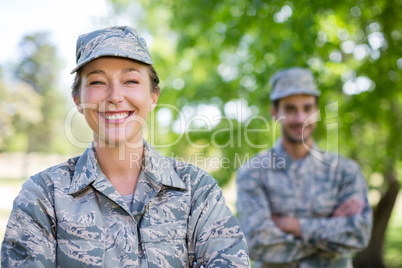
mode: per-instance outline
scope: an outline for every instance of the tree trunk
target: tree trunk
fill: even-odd
[[[383,260],[383,249],[384,241],[386,230],[400,187],[400,185],[396,179],[396,176],[394,172],[390,172],[386,174],[386,181],[388,181],[388,188],[387,190],[380,200],[374,211],[373,216],[373,227],[371,239],[367,248],[361,252],[356,255],[353,261],[354,268],[382,268],[386,267]]]

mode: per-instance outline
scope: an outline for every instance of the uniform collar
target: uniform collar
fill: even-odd
[[[278,170],[287,170],[291,168],[297,168],[298,162],[297,160],[293,160],[289,154],[288,154],[284,148],[282,143],[282,139],[278,139],[275,144],[272,151],[273,151],[273,155],[276,159],[276,163],[286,163],[283,165],[273,165],[273,169]],[[323,159],[316,159],[318,154],[318,156],[320,156],[324,155],[320,148],[317,145],[313,140],[312,145],[312,146],[313,147],[309,148],[309,152],[304,159],[301,160],[304,162],[316,162],[315,160],[323,161],[321,160]],[[303,163],[302,166],[307,166]]]
[[[144,156],[142,166],[143,171],[152,179],[156,182],[165,186],[177,188],[185,190],[187,188],[184,183],[179,177],[176,172],[173,168],[175,160],[170,158],[161,156],[157,151],[144,140]]]
[[[99,177],[103,174],[98,164],[94,147],[92,142],[90,146],[86,150],[76,161],[73,175],[72,180],[69,191],[69,194],[73,194],[78,192],[86,187],[93,182]]]
[[[173,162],[175,160],[162,156],[144,140],[144,155],[142,165],[143,172],[152,180],[158,184],[170,187],[178,188],[183,190],[187,189],[183,181],[178,176],[173,167]],[[76,161],[75,167],[69,191],[69,194],[73,194],[82,190],[95,181],[106,179],[106,177],[101,170],[97,160],[96,154],[93,142],[86,150]]]

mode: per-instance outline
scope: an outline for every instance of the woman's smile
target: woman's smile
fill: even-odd
[[[116,111],[112,112],[98,112],[99,114],[106,122],[111,123],[117,124],[122,123],[134,113],[135,112],[129,111]]]
[[[84,66],[82,80],[82,85],[80,98],[77,104],[85,106],[82,111],[88,124],[93,129],[95,141],[99,138],[104,139],[107,143],[115,145],[117,144],[126,145],[142,140],[142,128],[145,123],[149,112],[152,110],[156,103],[158,95],[151,92],[151,84],[148,69],[146,65],[128,59],[111,57],[103,57],[92,61]]]

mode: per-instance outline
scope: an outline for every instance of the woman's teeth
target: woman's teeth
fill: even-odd
[[[127,118],[130,114],[130,112],[124,112],[122,113],[101,113],[101,114],[105,119],[110,120],[115,120]]]

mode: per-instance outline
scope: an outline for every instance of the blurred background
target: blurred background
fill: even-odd
[[[313,71],[322,94],[320,101],[320,121],[314,138],[323,149],[337,152],[359,162],[370,189],[369,200],[375,212],[373,235],[369,247],[356,257],[356,267],[402,267],[402,199],[400,193],[402,165],[401,157],[402,103],[402,0],[312,1],[303,0],[293,1],[232,0],[221,1],[203,0],[186,1],[182,0],[77,0],[63,1],[41,0],[0,0],[0,34],[1,38],[0,59],[0,241],[2,239],[12,203],[22,184],[30,175],[81,153],[91,141],[92,135],[83,118],[77,113],[70,96],[70,88],[73,78],[70,72],[75,67],[75,43],[78,35],[100,28],[116,25],[128,25],[136,28],[148,43],[161,83],[162,92],[156,110],[150,115],[145,137],[163,154],[193,163],[210,172],[224,189],[225,196],[234,212],[236,197],[234,180],[237,168],[254,154],[271,146],[278,136],[277,128],[269,115],[269,79],[278,69],[295,66],[308,67]]]

